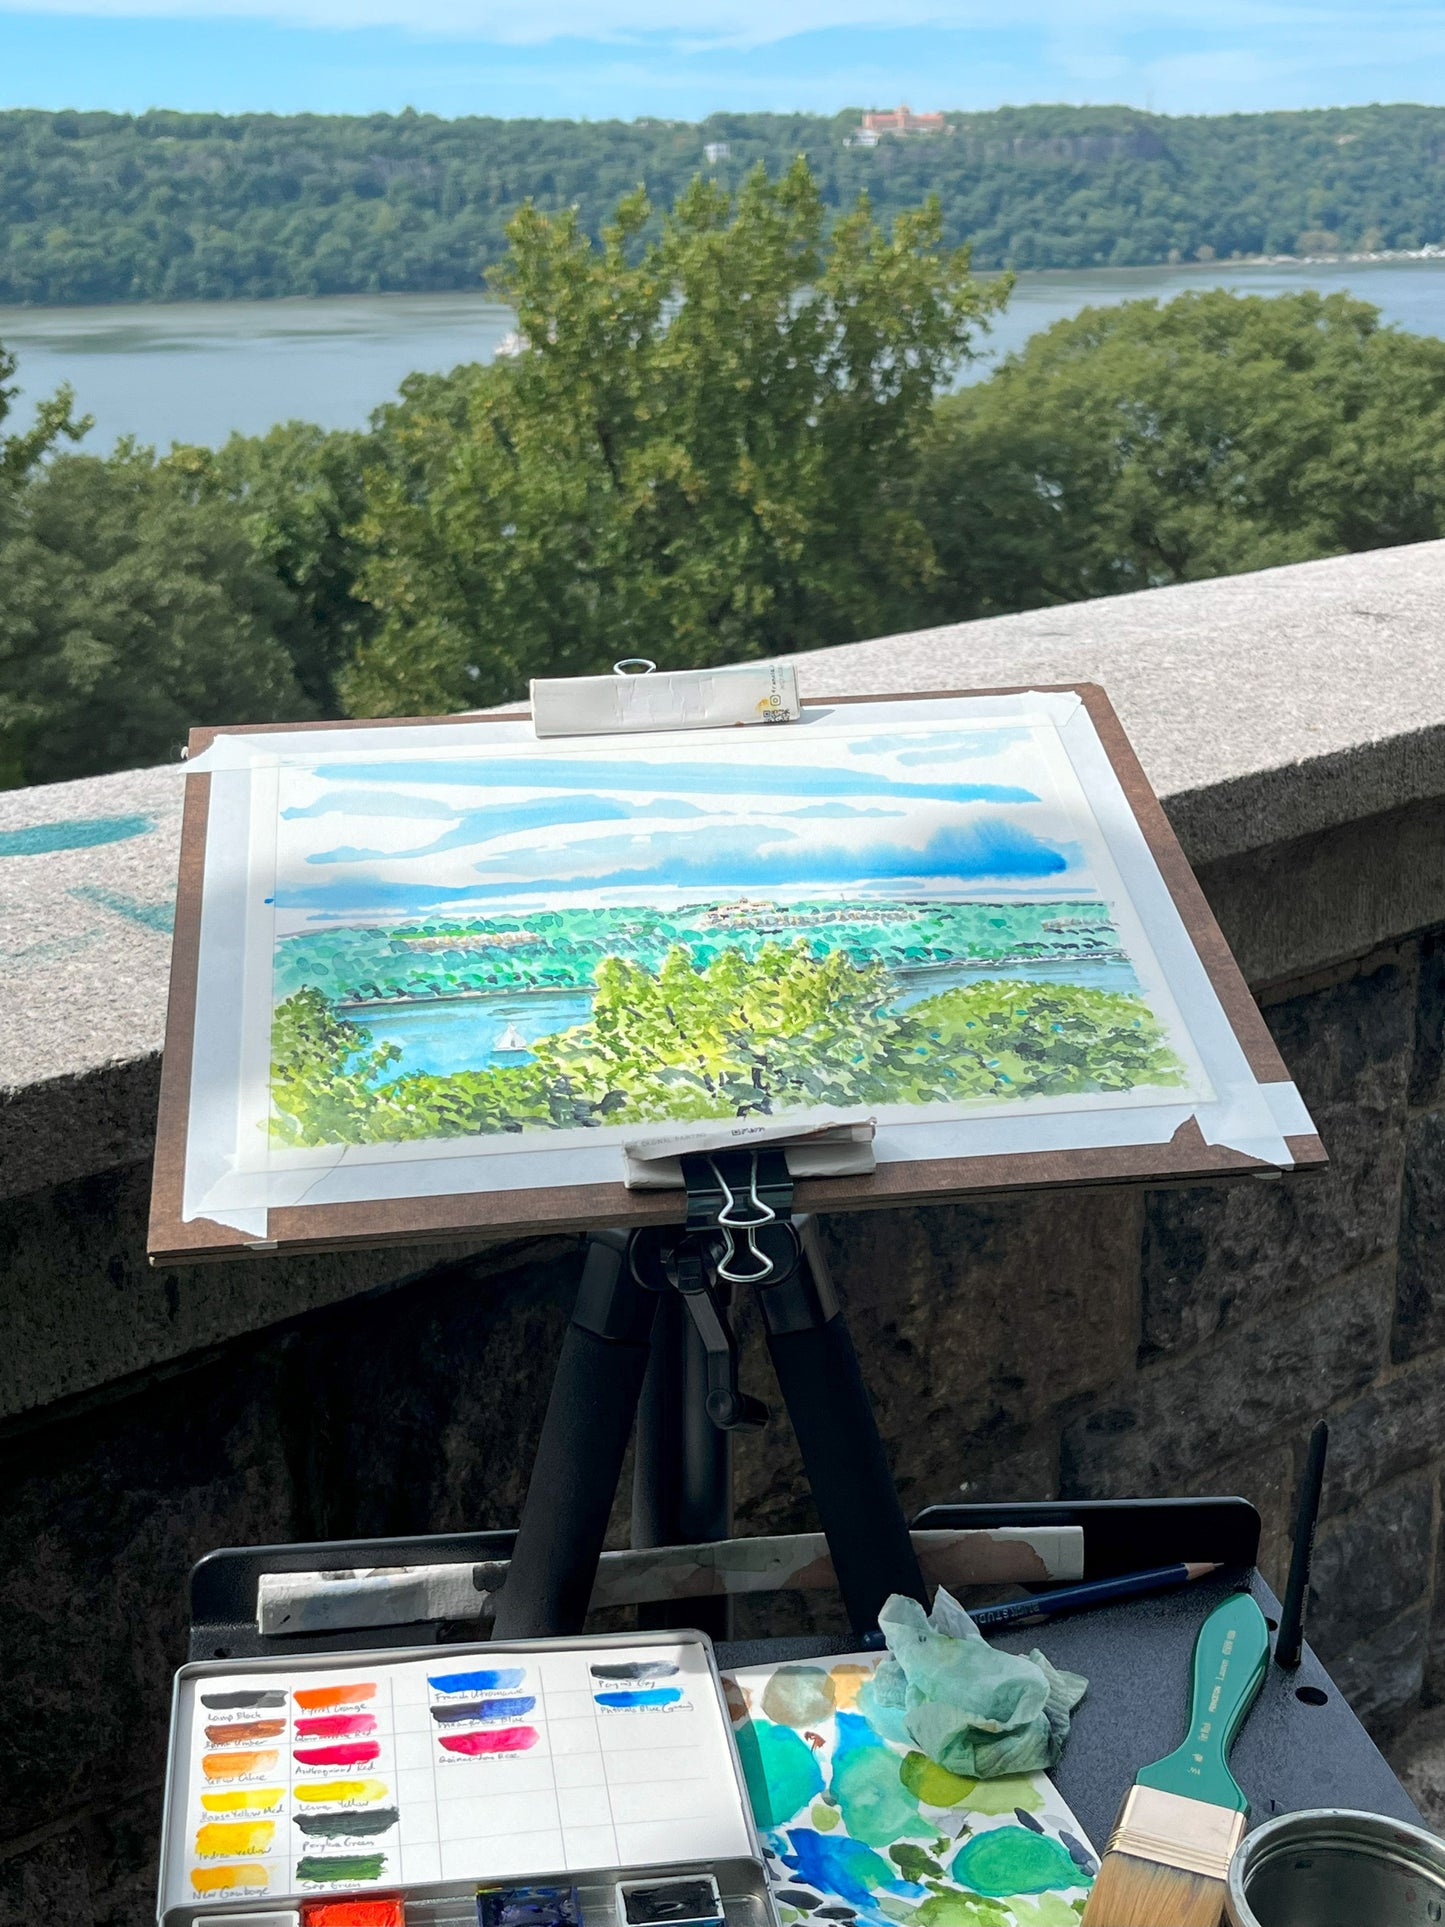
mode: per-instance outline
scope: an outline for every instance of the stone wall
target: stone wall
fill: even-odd
[[[1334,1159],[1326,1174],[1172,1192],[1081,1192],[837,1219],[824,1228],[904,1500],[1230,1492],[1252,1498],[1265,1519],[1264,1572],[1278,1584],[1305,1437],[1321,1412],[1334,1428],[1312,1624],[1316,1644],[1375,1733],[1391,1744],[1408,1723],[1445,1754],[1445,1582],[1440,1515],[1445,1418],[1445,543],[1431,543],[851,645],[804,659],[804,695],[1098,681],[1107,687]],[[188,1566],[216,1545],[514,1523],[579,1262],[576,1241],[243,1261],[153,1272],[143,1250],[150,1142],[165,1005],[179,800],[176,772],[152,769],[0,797],[0,1927],[136,1927],[151,1920],[169,1675],[183,1656]],[[739,1528],[747,1532],[809,1523],[808,1499],[785,1421],[738,1448]],[[768,1396],[766,1350],[746,1326],[745,1382]],[[772,1623],[806,1624],[818,1602],[782,1597]]]
[[[824,1231],[905,1501],[1238,1491],[1257,1503],[1265,1519],[1264,1571],[1279,1582],[1303,1444],[1316,1417],[1332,1419],[1332,1459],[1317,1557],[1313,1639],[1367,1722],[1385,1740],[1422,1704],[1445,1699],[1445,1588],[1437,1595],[1445,1329],[1445,929],[1265,997],[1267,1017],[1334,1158],[1327,1175],[1166,1192],[1103,1191],[833,1219]],[[135,1927],[150,1919],[170,1671],[183,1658],[186,1571],[211,1546],[514,1523],[577,1268],[577,1245],[561,1238],[437,1265],[395,1283],[312,1310],[14,1420],[0,1448],[0,1630],[6,1676],[0,1719],[0,1922]],[[0,1265],[40,1286],[41,1260],[112,1282],[114,1318],[123,1318],[148,1172],[138,1164],[0,1205]],[[738,1450],[739,1530],[806,1526],[810,1510],[794,1444],[781,1418]],[[150,1285],[177,1318],[200,1286],[267,1297],[266,1260],[191,1273],[151,1274]],[[745,1326],[745,1379],[767,1395],[767,1354],[752,1322]]]

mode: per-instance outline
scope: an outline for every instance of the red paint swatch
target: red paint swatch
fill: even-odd
[[[523,1725],[500,1729],[440,1736],[440,1745],[449,1752],[469,1756],[490,1755],[528,1750],[538,1742],[539,1734],[535,1728]]]
[[[377,1719],[370,1713],[336,1714],[299,1718],[295,1722],[296,1737],[334,1738],[372,1734],[377,1730]]]
[[[404,1907],[401,1898],[389,1899],[368,1898],[364,1900],[321,1901],[302,1905],[302,1927],[404,1927]]]
[[[351,1684],[298,1690],[292,1694],[296,1704],[305,1710],[314,1711],[357,1704],[374,1698],[378,1689],[374,1682],[360,1682]]]
[[[293,1757],[299,1764],[311,1766],[350,1766],[370,1763],[379,1757],[380,1747],[377,1741],[360,1740],[325,1746],[293,1749]]]

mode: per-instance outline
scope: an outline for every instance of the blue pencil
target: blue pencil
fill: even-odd
[[[1184,1562],[1062,1588],[1049,1593],[972,1610],[970,1616],[980,1632],[1042,1623],[1062,1614],[1184,1586],[1219,1569],[1219,1563]],[[863,1648],[874,1649],[885,1644],[880,1631],[864,1635]]]

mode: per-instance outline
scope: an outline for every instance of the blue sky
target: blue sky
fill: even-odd
[[[1361,0],[1347,6],[1312,0],[1010,0],[766,0],[487,0],[30,0],[29,6],[0,6],[0,106],[362,112],[416,108],[441,114],[699,118],[720,109],[824,111],[907,98],[915,107],[980,108],[1033,101],[1126,102],[1168,113],[1244,111],[1390,100],[1445,100],[1445,9],[1438,0]]]
[[[1003,726],[980,732],[944,726],[929,732],[870,736],[814,730],[791,744],[757,732],[728,732],[697,750],[658,749],[652,754],[544,746],[506,757],[444,754],[369,762],[364,752],[286,772],[274,900],[285,921],[424,914],[442,907],[571,898],[618,903],[681,891],[694,899],[781,890],[815,894],[1046,893],[1087,883],[1077,815],[1058,803],[1048,761],[1028,730]]]

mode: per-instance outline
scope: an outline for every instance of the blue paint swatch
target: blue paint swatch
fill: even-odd
[[[140,815],[131,815],[92,819],[80,819],[40,824],[0,832],[0,856],[36,855],[71,849],[87,848],[128,839],[155,831],[153,819]]]
[[[498,1696],[481,1699],[455,1701],[430,1708],[432,1719],[439,1724],[457,1724],[461,1722],[520,1718],[533,1710],[537,1703],[535,1696],[525,1695]]]
[[[99,885],[77,885],[67,892],[73,898],[95,904],[131,921],[163,934],[171,934],[174,922],[174,902],[153,905],[143,904],[127,894]]]
[[[681,1689],[670,1687],[657,1688],[645,1688],[598,1693],[593,1696],[599,1706],[614,1709],[629,1709],[673,1704],[682,1698]]]
[[[449,1694],[476,1693],[511,1690],[521,1685],[525,1674],[525,1667],[484,1669],[443,1675],[428,1675],[428,1683],[436,1691]]]

